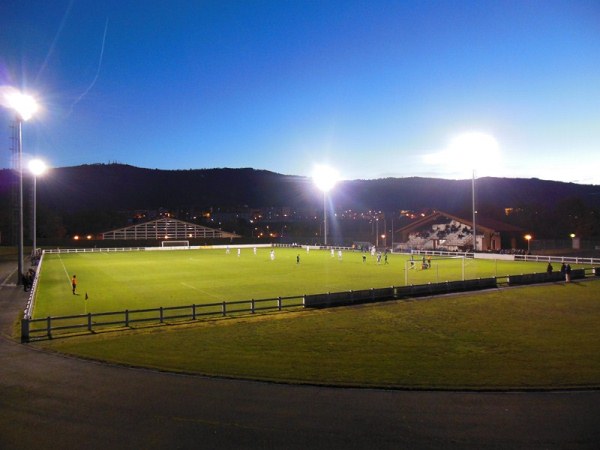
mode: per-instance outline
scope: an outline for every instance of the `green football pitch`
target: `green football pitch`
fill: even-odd
[[[307,294],[343,291],[448,281],[509,275],[545,271],[546,263],[453,258],[433,258],[430,270],[421,270],[419,260],[412,269],[407,254],[392,254],[378,263],[376,257],[358,252],[344,251],[341,257],[324,250],[307,250],[298,248],[274,248],[274,259],[271,258],[271,248],[260,248],[254,253],[252,248],[242,248],[239,253],[233,246],[228,254],[225,249],[212,249],[45,254],[41,269],[33,314],[33,318],[116,311],[211,303],[240,300],[295,296]],[[71,278],[75,274],[78,280],[77,295],[71,293]]]

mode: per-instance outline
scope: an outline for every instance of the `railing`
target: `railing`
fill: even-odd
[[[141,247],[118,247],[96,248],[69,248],[45,249],[43,253],[61,254],[78,253],[125,252],[145,251],[178,250],[218,249],[224,249],[228,247],[235,248],[249,248],[258,247],[256,248],[272,247],[272,244],[243,244],[229,245],[223,244],[221,245],[199,245],[181,246],[173,247],[169,246]]]
[[[372,289],[360,291],[348,291],[307,296],[280,297],[267,299],[232,301],[207,304],[120,311],[40,318],[35,320],[31,318],[39,273],[36,274],[26,309],[21,324],[21,336],[23,342],[28,342],[32,339],[51,338],[54,332],[59,332],[84,329],[90,332],[111,327],[129,327],[132,323],[147,322],[164,323],[168,321],[196,320],[201,317],[230,316],[236,314],[253,314],[258,311],[279,310],[297,307],[322,307],[390,300],[403,298],[491,288],[503,285],[518,285],[560,281],[564,280],[564,274],[555,271],[551,274],[544,273],[498,276],[494,278],[435,283],[397,287]],[[594,258],[522,255],[513,255],[516,260],[529,261],[600,265],[600,259]],[[125,251],[143,251],[149,248],[139,247],[138,248],[68,249],[44,250],[37,268],[39,272],[44,253],[114,252]],[[470,258],[474,257],[473,253],[413,250],[407,253]],[[588,268],[572,270],[571,279],[580,279],[592,276],[600,276],[600,269]]]
[[[455,257],[462,257],[471,259],[474,258],[474,253],[472,252],[443,251],[437,250],[411,249],[405,249],[398,253],[412,254],[419,255],[425,255]]]
[[[261,311],[280,311],[284,309],[304,307],[304,296],[294,296],[292,297],[282,297],[254,300],[256,299],[206,304],[156,308],[110,312],[92,313],[66,316],[48,317],[39,319],[23,318],[21,325],[21,340],[26,343],[33,339],[52,338],[57,332],[66,333],[76,330],[81,330],[92,332],[110,328],[129,327],[135,323],[158,323],[158,324],[196,320],[200,318],[223,317],[236,315],[251,314]]]
[[[85,253],[108,252],[119,252],[140,251],[144,251],[148,248],[144,247],[113,247],[109,248],[81,248],[59,249],[45,249],[44,253],[60,254],[65,253]]]
[[[553,256],[531,255],[515,255],[515,260],[522,261],[550,262],[570,264],[579,264],[600,265],[600,258],[581,257],[571,256],[573,257],[563,256]]]
[[[82,314],[77,315],[32,319],[26,316],[22,319],[21,336],[23,343],[35,339],[52,338],[55,332],[66,332],[74,330],[84,330],[90,332],[104,329],[120,327],[129,328],[133,323],[152,322],[161,324],[179,321],[192,321],[207,317],[225,317],[240,314],[254,314],[259,311],[281,311],[288,308],[320,308],[412,298],[425,297],[454,293],[497,288],[499,286],[513,286],[564,281],[565,275],[557,271],[550,273],[536,273],[434,283],[353,291],[347,291],[299,296],[247,300],[183,306]],[[571,270],[571,280],[584,279],[588,277],[600,276],[600,269],[592,268]]]
[[[34,308],[35,296],[37,288],[39,277],[39,273],[41,269],[44,256],[44,253],[42,252],[36,268],[35,275],[33,279],[33,282],[31,286],[29,295],[25,310],[24,311],[24,317],[31,317],[32,312]]]

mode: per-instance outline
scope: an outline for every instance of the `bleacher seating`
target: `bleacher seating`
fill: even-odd
[[[450,251],[454,251],[463,249],[472,246],[473,242],[472,228],[449,218],[447,222],[432,224],[429,228],[420,230],[409,234],[406,246],[410,248],[430,250],[434,249],[434,241],[437,242],[435,248],[439,249],[443,248]]]

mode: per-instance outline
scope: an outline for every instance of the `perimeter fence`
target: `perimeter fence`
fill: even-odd
[[[281,311],[285,309],[319,308],[441,295],[446,294],[496,288],[502,286],[513,286],[540,283],[565,281],[565,275],[561,272],[526,274],[424,284],[316,294],[299,296],[244,300],[170,307],[82,314],[67,316],[52,316],[34,319],[32,314],[39,275],[45,253],[89,253],[142,251],[178,249],[167,247],[123,247],[114,248],[48,249],[43,252],[36,270],[36,274],[21,324],[21,338],[23,342],[39,339],[43,339],[83,332],[95,332],[109,329],[128,328],[137,323],[147,323],[166,324],[209,318],[245,315],[265,311]],[[600,266],[600,258],[590,258],[525,255],[500,255],[481,253],[462,253],[438,251],[413,251],[408,253],[451,257],[476,258],[498,258],[525,261],[547,262],[571,264],[584,264]],[[570,276],[572,281],[600,275],[600,268],[572,269]],[[225,245],[188,247],[196,249],[225,248]],[[345,247],[333,247],[313,246],[319,249],[339,249],[352,250]],[[298,245],[277,245],[285,247]],[[260,247],[272,246],[264,244]]]
[[[50,339],[58,335],[65,335],[85,331],[90,333],[109,329],[128,328],[137,323],[172,324],[179,322],[194,321],[199,319],[254,314],[258,312],[279,311],[286,309],[300,308],[304,306],[304,296],[294,296],[263,299],[255,299],[204,304],[193,304],[184,306],[166,307],[108,312],[92,313],[64,316],[49,316],[45,318],[35,319],[24,317],[21,322],[21,340],[25,342],[41,339]]]
[[[322,308],[387,301],[420,298],[455,293],[492,289],[504,286],[513,286],[564,281],[566,277],[561,272],[537,273],[423,284],[352,291],[346,291],[298,296],[246,300],[182,306],[83,314],[67,316],[58,316],[35,319],[25,316],[21,322],[21,342],[43,339],[50,339],[56,336],[84,332],[91,333],[108,329],[129,328],[138,323],[170,324],[207,318],[248,315],[263,311],[280,311],[287,309]],[[592,268],[571,270],[570,280],[579,280],[600,275],[600,269]]]

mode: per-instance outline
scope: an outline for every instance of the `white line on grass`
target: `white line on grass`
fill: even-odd
[[[199,292],[205,295],[207,295],[218,299],[219,297],[211,293],[197,288],[189,284],[182,282],[181,283],[182,285],[186,287],[190,288]]]
[[[69,286],[71,285],[71,279],[62,259],[59,252],[59,259],[62,265],[66,275]]]

